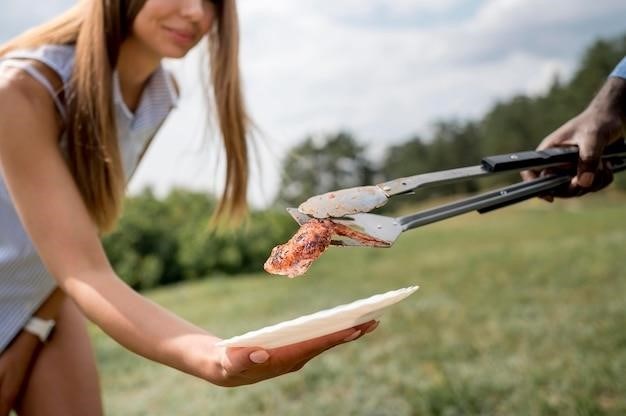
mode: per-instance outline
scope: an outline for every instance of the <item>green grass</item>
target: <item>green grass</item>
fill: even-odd
[[[225,337],[385,291],[419,283],[420,291],[386,312],[378,330],[359,341],[338,348],[309,363],[302,371],[277,379],[237,389],[223,389],[132,355],[92,327],[101,373],[106,412],[112,415],[394,415],[626,415],[626,199],[608,194],[552,204],[534,201],[485,215],[470,214],[405,233],[391,249],[331,248],[304,277],[291,280],[259,274],[235,278],[214,278],[151,292],[147,296],[193,322]]]

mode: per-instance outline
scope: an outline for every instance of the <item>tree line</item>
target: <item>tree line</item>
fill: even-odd
[[[321,137],[309,137],[289,152],[284,165],[284,173],[279,200],[286,204],[294,205],[312,195],[331,189],[383,181],[425,172],[479,164],[483,156],[534,149],[542,139],[566,121],[583,110],[600,87],[612,69],[626,54],[626,35],[612,40],[598,40],[586,50],[574,75],[568,82],[562,82],[557,74],[546,93],[537,96],[519,95],[497,103],[479,120],[441,120],[433,124],[433,132],[428,138],[416,134],[388,147],[381,161],[374,163],[365,157],[367,149],[349,132],[341,132]],[[439,194],[477,191],[480,187],[493,185],[497,181],[511,180],[511,175],[485,180],[460,183],[449,186],[426,189],[411,197],[411,201]],[[621,187],[625,180],[618,176]]]
[[[296,229],[296,224],[284,211],[285,206],[298,204],[310,196],[337,189],[374,183],[424,172],[478,164],[482,156],[533,149],[544,136],[584,109],[619,60],[626,55],[626,35],[614,39],[597,41],[586,50],[573,77],[564,83],[556,74],[549,89],[543,94],[535,96],[519,95],[497,103],[479,120],[442,120],[435,123],[430,137],[414,135],[387,148],[381,160],[374,162],[367,157],[367,147],[348,131],[335,132],[322,137],[308,137],[289,151],[283,163],[282,182],[275,203],[264,211],[254,211],[241,229],[218,233],[208,227],[210,215],[216,205],[214,196],[180,189],[173,190],[165,199],[159,199],[148,189],[138,195],[127,198],[124,214],[116,231],[104,238],[104,244],[110,259],[119,274],[134,288],[141,289],[209,276],[234,274],[260,271],[273,246],[287,240]],[[505,176],[427,189],[405,200],[409,203],[421,198],[462,192],[473,192],[511,178]],[[626,179],[618,174],[618,187],[626,190]]]

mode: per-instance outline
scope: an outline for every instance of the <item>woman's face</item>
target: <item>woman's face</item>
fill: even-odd
[[[179,58],[184,56],[192,47],[196,45],[212,26],[215,16],[215,10],[214,1],[202,0],[147,0],[135,19],[133,26],[132,36],[151,52],[161,57]]]

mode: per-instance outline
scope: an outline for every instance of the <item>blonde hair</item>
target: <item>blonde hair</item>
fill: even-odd
[[[63,14],[47,23],[27,31],[0,47],[0,57],[12,50],[31,48],[46,44],[75,44],[75,61],[70,86],[65,92],[68,114],[65,127],[67,137],[69,167],[88,210],[101,232],[107,232],[114,228],[122,211],[125,183],[117,137],[112,99],[112,73],[117,64],[121,43],[130,35],[133,22],[146,0],[84,0]],[[222,197],[214,214],[214,220],[241,219],[247,211],[248,158],[247,135],[249,120],[244,104],[239,71],[239,29],[235,0],[220,0],[215,2],[216,23],[209,35],[209,46],[212,88],[218,120],[226,155],[226,178]],[[94,84],[103,88],[93,88]]]

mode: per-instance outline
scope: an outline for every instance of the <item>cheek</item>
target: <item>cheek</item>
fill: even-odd
[[[199,21],[199,28],[202,32],[204,34],[208,33],[217,22],[216,9],[212,6],[205,12],[204,18]]]
[[[151,32],[158,30],[159,22],[165,19],[169,16],[176,14],[175,2],[171,0],[147,0],[137,15],[133,23],[133,30],[135,34],[140,34],[143,36],[150,36]]]
[[[171,0],[146,0],[139,13],[138,16],[144,15],[149,16],[156,18],[167,16],[176,13],[179,2]]]
[[[142,16],[138,15],[133,23],[132,30],[132,34],[135,38],[140,40],[144,43],[151,44],[150,40],[154,38],[157,30],[157,26],[154,20],[148,19]]]
[[[153,14],[149,13],[148,14],[149,10],[142,9],[135,19],[132,25],[132,34],[137,37],[143,39],[148,39],[152,33],[156,30],[158,21]]]

